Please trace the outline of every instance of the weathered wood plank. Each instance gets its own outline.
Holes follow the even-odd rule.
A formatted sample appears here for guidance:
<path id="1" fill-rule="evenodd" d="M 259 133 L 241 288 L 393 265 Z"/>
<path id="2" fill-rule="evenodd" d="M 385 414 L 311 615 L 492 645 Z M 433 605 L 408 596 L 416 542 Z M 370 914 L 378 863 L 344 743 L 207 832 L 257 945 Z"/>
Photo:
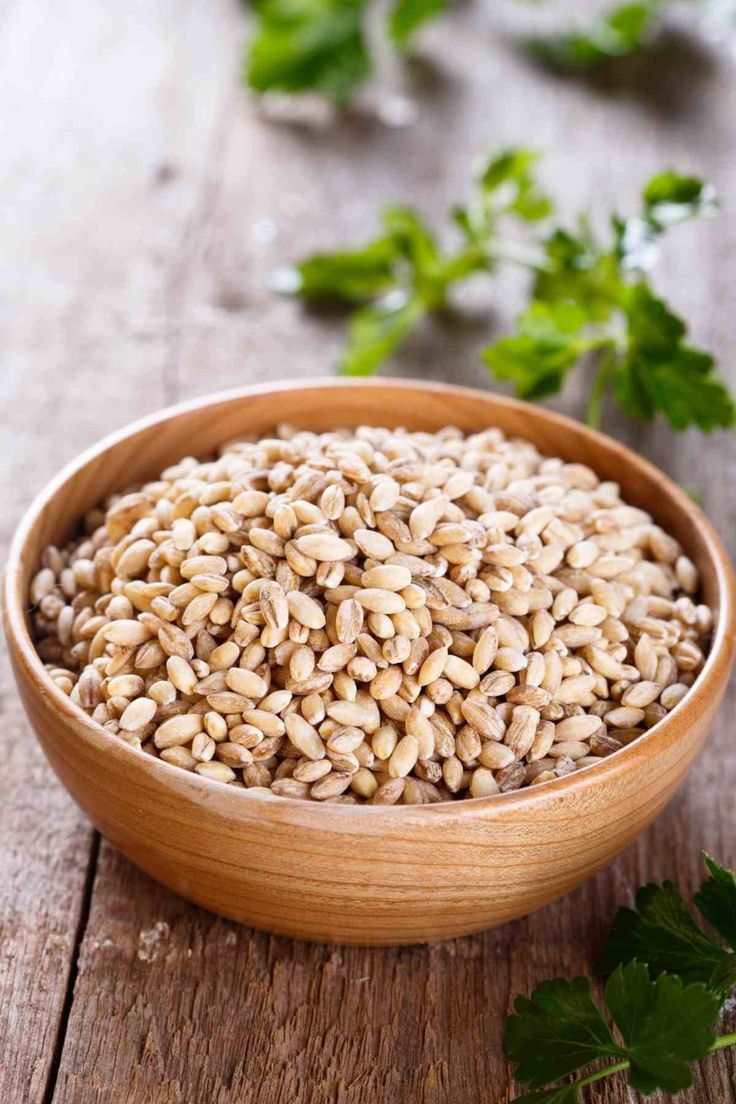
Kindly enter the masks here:
<path id="1" fill-rule="evenodd" d="M 73 6 L 6 4 L 0 34 L 0 69 L 5 117 L 0 212 L 3 246 L 0 270 L 2 369 L 0 373 L 0 442 L 3 459 L 0 546 L 4 549 L 30 496 L 79 450 L 108 431 L 166 402 L 166 364 L 175 340 L 169 323 L 177 266 L 205 184 L 214 104 L 222 85 L 232 89 L 232 73 L 219 78 L 214 55 L 207 90 L 188 81 L 193 41 L 199 58 L 214 37 L 207 32 L 216 11 L 186 19 L 170 5 L 127 11 L 125 32 L 111 8 L 90 3 Z M 53 1080 L 65 1029 L 67 990 L 73 975 L 85 908 L 85 885 L 96 855 L 91 827 L 57 783 L 31 735 L 3 651 L 0 705 L 0 1001 L 0 1099 L 9 1104 L 39 1103 Z M 173 154 L 193 171 L 184 180 L 165 183 Z"/>
<path id="2" fill-rule="evenodd" d="M 234 3 L 171 5 L 135 5 L 123 24 L 109 4 L 12 6 L 0 34 L 15 118 L 11 164 L 25 185 L 1 276 L 13 308 L 2 326 L 12 370 L 0 382 L 9 400 L 11 514 L 16 518 L 29 491 L 88 440 L 163 401 L 275 376 L 312 376 L 331 372 L 343 327 L 277 298 L 264 286 L 271 270 L 309 249 L 369 235 L 383 200 L 413 199 L 437 220 L 467 186 L 471 156 L 519 140 L 548 149 L 546 176 L 569 211 L 588 203 L 632 202 L 646 174 L 667 163 L 709 172 L 725 194 L 736 184 L 735 77 L 728 63 L 689 64 L 688 100 L 680 96 L 681 66 L 635 64 L 621 88 L 599 83 L 590 90 L 542 75 L 516 52 L 508 35 L 519 23 L 518 5 L 466 7 L 427 35 L 427 64 L 417 71 L 418 119 L 409 130 L 391 130 L 355 113 L 328 128 L 270 124 L 233 86 L 242 18 Z M 736 773 L 726 710 L 708 749 L 673 807 L 612 868 L 546 911 L 499 931 L 431 947 L 383 951 L 314 947 L 251 932 L 190 907 L 145 878 L 105 843 L 101 849 L 56 1084 L 56 1104 L 173 1104 L 256 1102 L 504 1102 L 513 1095 L 499 1040 L 511 996 L 550 974 L 588 971 L 614 910 L 643 880 L 675 875 L 687 891 L 698 884 L 700 846 L 736 863 L 730 822 Z M 10 796 L 2 810 L 14 872 L 6 892 L 16 914 L 14 972 L 3 990 L 11 1015 L 4 1039 L 3 1099 L 36 1101 L 46 1082 L 81 910 L 90 832 L 44 769 L 14 708 L 14 727 L 0 730 L 15 756 L 0 781 Z M 698 323 L 695 333 L 730 365 L 734 350 L 728 295 L 736 222 L 727 213 L 709 228 L 682 229 L 667 251 L 660 284 Z M 473 293 L 465 314 L 452 323 L 428 325 L 391 371 L 489 385 L 475 350 L 515 314 L 524 277 L 512 273 Z M 683 481 L 702 485 L 707 511 L 732 541 L 735 504 L 726 491 L 736 466 L 731 444 L 632 428 L 612 419 L 608 425 Z M 736 1094 L 736 1064 L 723 1052 L 704 1066 L 685 1104 L 720 1104 Z M 34 64 L 46 73 L 43 119 L 30 125 L 33 97 L 17 78 L 23 44 L 33 40 Z M 630 1104 L 621 1084 L 592 1095 L 596 1104 Z M 47 947 L 58 930 L 64 944 L 55 978 Z M 576 413 L 583 409 L 579 385 L 557 405 Z M 43 899 L 54 916 L 32 929 Z M 31 839 L 32 872 L 22 884 Z"/>
<path id="3" fill-rule="evenodd" d="M 0 1032 L 0 1097 L 10 1101 L 41 1100 L 55 1048 L 70 969 L 76 949 L 86 875 L 91 855 L 92 829 L 58 785 L 30 734 L 10 689 L 0 701 L 0 721 L 2 728 L 3 769 L 0 784 L 0 885 L 0 1005 L 3 1010 Z M 2 673 L 7 687 L 11 679 L 9 665 L 3 656 Z"/>

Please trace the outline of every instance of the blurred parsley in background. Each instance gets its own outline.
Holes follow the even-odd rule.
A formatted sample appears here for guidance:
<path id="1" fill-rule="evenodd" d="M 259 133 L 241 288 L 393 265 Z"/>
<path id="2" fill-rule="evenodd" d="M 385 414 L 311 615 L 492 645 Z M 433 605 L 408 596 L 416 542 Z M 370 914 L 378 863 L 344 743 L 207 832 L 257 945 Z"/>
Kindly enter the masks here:
<path id="1" fill-rule="evenodd" d="M 244 80 L 256 93 L 278 92 L 289 93 L 314 92 L 344 104 L 371 74 L 373 65 L 365 33 L 365 21 L 371 0 L 257 0 L 254 4 L 255 26 L 244 62 Z M 440 14 L 446 8 L 447 0 L 393 0 L 387 14 L 386 37 L 399 52 L 406 52 L 411 48 L 414 36 L 424 23 Z"/>
<path id="2" fill-rule="evenodd" d="M 626 218 L 611 216 L 606 240 L 595 234 L 587 215 L 580 216 L 573 230 L 561 226 L 539 233 L 531 244 L 499 235 L 510 224 L 538 224 L 553 212 L 552 200 L 541 191 L 533 175 L 537 154 L 526 149 L 511 149 L 487 160 L 480 171 L 469 203 L 452 211 L 460 242 L 446 250 L 415 208 L 392 205 L 383 212 L 379 236 L 362 246 L 307 256 L 281 278 L 282 288 L 308 301 L 337 302 L 352 308 L 340 370 L 348 375 L 371 375 L 429 313 L 447 309 L 452 288 L 474 275 L 493 273 L 501 261 L 523 265 L 533 273 L 529 302 L 517 321 L 516 332 L 493 343 L 482 356 L 498 380 L 510 381 L 521 398 L 540 399 L 560 391 L 570 371 L 591 361 L 596 369 L 588 410 L 588 422 L 598 426 L 606 393 L 629 415 L 647 423 L 660 412 L 677 431 L 693 425 L 704 431 L 735 424 L 735 404 L 710 355 L 687 342 L 687 326 L 653 290 L 647 274 L 659 256 L 660 239 L 670 228 L 689 219 L 712 215 L 718 207 L 712 186 L 698 179 L 667 170 L 650 179 L 643 192 L 640 212 Z"/>

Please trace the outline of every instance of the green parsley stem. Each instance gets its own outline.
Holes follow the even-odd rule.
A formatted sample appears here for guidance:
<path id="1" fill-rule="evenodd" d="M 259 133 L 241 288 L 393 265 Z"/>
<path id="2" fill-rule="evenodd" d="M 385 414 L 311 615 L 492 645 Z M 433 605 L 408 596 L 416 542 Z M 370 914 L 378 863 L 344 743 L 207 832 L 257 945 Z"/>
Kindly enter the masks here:
<path id="1" fill-rule="evenodd" d="M 601 360 L 590 393 L 586 415 L 586 424 L 592 428 L 599 429 L 601 422 L 602 410 L 605 393 L 607 385 L 611 360 L 610 354 L 605 354 Z"/>
<path id="2" fill-rule="evenodd" d="M 548 272 L 552 270 L 551 263 L 540 253 L 520 243 L 508 240 L 490 239 L 483 247 L 485 256 L 492 260 L 501 260 L 513 262 L 538 272 Z"/>
<path id="3" fill-rule="evenodd" d="M 583 1087 L 604 1079 L 614 1074 L 630 1068 L 630 1060 L 622 1060 L 622 1061 L 606 1066 L 601 1069 L 590 1074 L 583 1078 L 575 1080 L 572 1084 L 577 1088 Z M 711 1048 L 711 1053 L 736 1044 L 736 1032 L 717 1037 Z"/>
<path id="4" fill-rule="evenodd" d="M 718 1037 L 712 1045 L 711 1050 L 713 1052 L 736 1044 L 736 1032 L 723 1035 Z"/>
<path id="5" fill-rule="evenodd" d="M 606 1066 L 599 1070 L 585 1077 L 575 1081 L 573 1083 L 576 1088 L 588 1085 L 629 1068 L 630 1064 L 629 1060 L 622 1060 L 620 1062 Z"/>
<path id="6" fill-rule="evenodd" d="M 582 1078 L 573 1081 L 569 1083 L 569 1087 L 574 1087 L 575 1089 L 589 1085 L 630 1068 L 630 1061 L 627 1059 L 604 1067 Z"/>

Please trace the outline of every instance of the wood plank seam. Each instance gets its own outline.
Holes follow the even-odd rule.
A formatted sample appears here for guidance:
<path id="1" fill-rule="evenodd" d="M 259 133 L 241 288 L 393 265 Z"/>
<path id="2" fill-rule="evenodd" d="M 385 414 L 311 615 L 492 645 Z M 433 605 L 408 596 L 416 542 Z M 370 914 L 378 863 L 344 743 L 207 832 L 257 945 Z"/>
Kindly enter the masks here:
<path id="1" fill-rule="evenodd" d="M 93 831 L 79 917 L 75 933 L 67 982 L 46 1085 L 41 1104 L 53 1104 L 66 1036 L 74 999 L 74 992 L 79 969 L 79 960 L 82 943 L 88 926 L 99 857 L 101 838 L 99 832 Z"/>

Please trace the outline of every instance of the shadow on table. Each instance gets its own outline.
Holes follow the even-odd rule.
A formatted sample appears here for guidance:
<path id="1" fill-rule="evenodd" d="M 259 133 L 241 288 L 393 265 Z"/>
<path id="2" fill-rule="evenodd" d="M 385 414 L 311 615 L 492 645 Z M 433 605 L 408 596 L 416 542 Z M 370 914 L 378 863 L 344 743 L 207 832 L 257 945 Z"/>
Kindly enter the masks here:
<path id="1" fill-rule="evenodd" d="M 618 97 L 636 101 L 643 107 L 661 116 L 686 116 L 705 97 L 718 69 L 718 56 L 714 49 L 698 37 L 696 32 L 690 33 L 675 29 L 665 29 L 652 46 L 628 57 L 615 58 L 589 70 L 569 71 L 557 69 L 534 57 L 530 47 L 530 39 L 508 38 L 512 48 L 525 55 L 530 64 L 547 70 L 552 78 L 561 81 L 581 83 L 590 92 L 607 98 Z"/>
<path id="2" fill-rule="evenodd" d="M 428 55 L 416 55 L 402 62 L 403 79 L 398 87 L 378 81 L 359 90 L 351 102 L 339 107 L 313 91 L 291 96 L 281 93 L 269 93 L 250 101 L 263 120 L 292 135 L 295 139 L 308 141 L 311 150 L 322 148 L 329 153 L 341 148 L 346 155 L 359 153 L 365 159 L 373 149 L 383 150 L 388 136 L 394 134 L 399 142 L 408 131 L 414 129 L 420 115 L 429 118 L 454 98 L 458 83 L 452 73 L 442 63 Z"/>

